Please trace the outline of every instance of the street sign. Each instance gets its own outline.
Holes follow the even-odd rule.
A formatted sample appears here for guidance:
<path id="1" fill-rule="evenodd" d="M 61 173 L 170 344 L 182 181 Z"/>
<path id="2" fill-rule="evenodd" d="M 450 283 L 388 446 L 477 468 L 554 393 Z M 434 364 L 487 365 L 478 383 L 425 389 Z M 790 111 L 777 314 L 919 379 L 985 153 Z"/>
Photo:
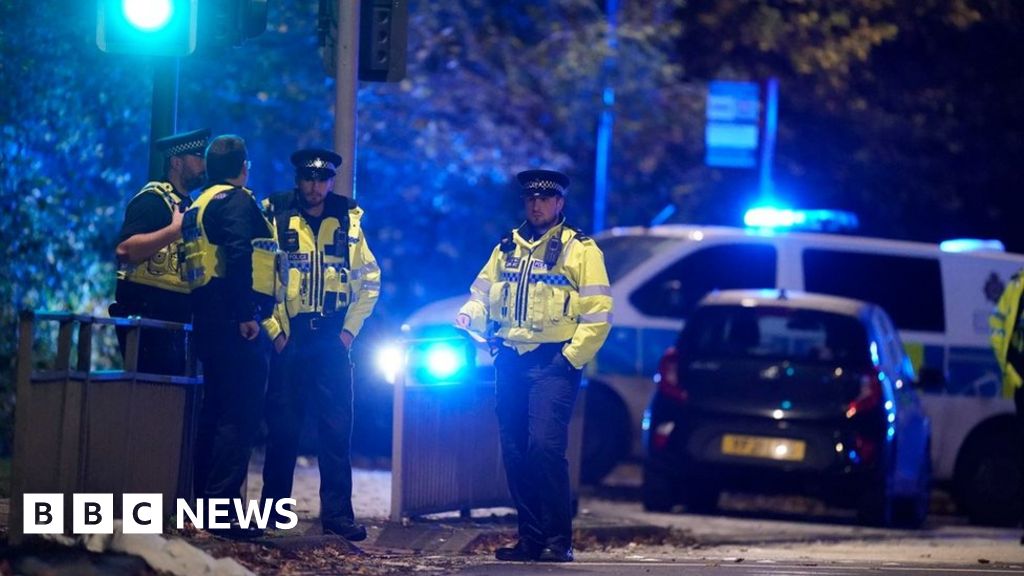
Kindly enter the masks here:
<path id="1" fill-rule="evenodd" d="M 760 86 L 753 82 L 713 81 L 710 83 L 707 104 L 707 118 L 705 135 L 706 165 L 713 166 L 743 168 L 751 168 L 757 165 L 760 130 Z"/>

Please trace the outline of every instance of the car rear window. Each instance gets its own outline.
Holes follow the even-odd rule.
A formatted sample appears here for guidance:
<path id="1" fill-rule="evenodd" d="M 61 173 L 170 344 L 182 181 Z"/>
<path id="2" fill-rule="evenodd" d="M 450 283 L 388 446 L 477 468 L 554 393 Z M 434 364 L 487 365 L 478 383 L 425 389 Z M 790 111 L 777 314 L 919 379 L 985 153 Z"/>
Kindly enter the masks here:
<path id="1" fill-rule="evenodd" d="M 787 360 L 797 362 L 853 365 L 868 364 L 870 360 L 865 329 L 856 318 L 827 312 L 777 307 L 705 306 L 697 309 L 683 332 L 680 350 L 687 362 L 702 358 L 745 358 Z"/>

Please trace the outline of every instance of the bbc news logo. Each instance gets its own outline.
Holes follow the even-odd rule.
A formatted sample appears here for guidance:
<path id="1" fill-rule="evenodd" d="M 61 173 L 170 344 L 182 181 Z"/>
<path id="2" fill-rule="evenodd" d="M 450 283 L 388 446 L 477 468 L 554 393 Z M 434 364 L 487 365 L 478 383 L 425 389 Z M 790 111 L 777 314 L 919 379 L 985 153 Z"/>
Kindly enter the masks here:
<path id="1" fill-rule="evenodd" d="M 176 528 L 182 530 L 187 520 L 197 528 L 228 529 L 232 517 L 237 519 L 242 528 L 253 526 L 264 530 L 270 527 L 286 530 L 297 526 L 298 519 L 294 509 L 297 503 L 293 498 L 265 501 L 234 499 L 197 499 L 194 506 L 188 500 L 178 498 L 175 507 Z M 23 501 L 23 534 L 63 534 L 65 529 L 65 496 L 59 493 L 25 493 Z M 114 530 L 114 495 L 98 493 L 72 494 L 72 534 L 112 534 Z M 164 530 L 163 496 L 158 494 L 122 494 L 122 532 L 126 534 L 161 534 Z M 275 515 L 285 519 L 269 526 L 271 517 Z"/>

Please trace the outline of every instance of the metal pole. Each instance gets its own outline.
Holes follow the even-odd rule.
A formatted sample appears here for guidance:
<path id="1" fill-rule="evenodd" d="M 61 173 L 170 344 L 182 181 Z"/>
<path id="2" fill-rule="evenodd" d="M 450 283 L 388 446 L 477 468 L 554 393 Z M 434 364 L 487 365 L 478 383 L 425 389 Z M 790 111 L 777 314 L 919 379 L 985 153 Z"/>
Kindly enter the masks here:
<path id="1" fill-rule="evenodd" d="M 149 169 L 148 174 L 150 180 L 163 178 L 163 157 L 152 144 L 158 139 L 174 134 L 176 130 L 176 121 L 180 60 L 176 58 L 161 58 L 154 61 L 154 72 L 152 101 Z"/>
<path id="2" fill-rule="evenodd" d="M 617 22 L 618 0 L 607 0 L 608 38 L 608 54 L 602 66 L 603 86 L 603 106 L 599 122 L 596 147 L 594 211 L 593 233 L 600 232 L 605 228 L 607 206 L 609 162 L 614 122 L 615 91 L 614 87 L 617 52 Z"/>
<path id="3" fill-rule="evenodd" d="M 765 110 L 764 133 L 761 150 L 759 181 L 759 191 L 762 199 L 773 197 L 774 188 L 772 178 L 772 169 L 777 130 L 778 82 L 776 77 L 769 77 L 765 83 Z"/>
<path id="4" fill-rule="evenodd" d="M 355 143 L 357 128 L 356 103 L 358 87 L 358 70 L 360 18 L 360 0 L 337 0 L 338 27 L 335 45 L 335 69 L 336 77 L 334 140 L 334 149 L 344 158 L 335 178 L 334 193 L 353 198 L 356 194 L 355 170 L 356 158 L 356 148 Z"/>

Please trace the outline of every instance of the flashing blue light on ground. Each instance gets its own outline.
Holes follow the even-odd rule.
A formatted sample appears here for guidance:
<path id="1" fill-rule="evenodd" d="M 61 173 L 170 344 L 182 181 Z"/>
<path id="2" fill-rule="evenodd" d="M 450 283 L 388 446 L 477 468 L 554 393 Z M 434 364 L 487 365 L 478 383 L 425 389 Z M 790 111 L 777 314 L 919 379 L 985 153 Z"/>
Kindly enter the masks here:
<path id="1" fill-rule="evenodd" d="M 947 252 L 956 253 L 980 251 L 988 251 L 1005 252 L 1005 247 L 1000 240 L 985 239 L 961 238 L 947 240 L 940 243 L 940 250 Z"/>
<path id="2" fill-rule="evenodd" d="M 169 0 L 124 0 L 122 5 L 126 21 L 131 25 L 141 30 L 152 31 L 164 27 L 171 21 L 173 14 L 173 3 Z"/>
<path id="3" fill-rule="evenodd" d="M 793 229 L 823 231 L 855 230 L 860 224 L 856 216 L 849 212 L 837 210 L 801 210 L 763 206 L 750 209 L 744 215 L 744 224 L 749 227 L 767 229 Z"/>
<path id="4" fill-rule="evenodd" d="M 424 353 L 424 365 L 429 376 L 436 380 L 445 380 L 451 378 L 460 372 L 464 366 L 464 356 L 461 350 L 449 344 L 443 343 L 438 343 L 430 346 Z"/>

